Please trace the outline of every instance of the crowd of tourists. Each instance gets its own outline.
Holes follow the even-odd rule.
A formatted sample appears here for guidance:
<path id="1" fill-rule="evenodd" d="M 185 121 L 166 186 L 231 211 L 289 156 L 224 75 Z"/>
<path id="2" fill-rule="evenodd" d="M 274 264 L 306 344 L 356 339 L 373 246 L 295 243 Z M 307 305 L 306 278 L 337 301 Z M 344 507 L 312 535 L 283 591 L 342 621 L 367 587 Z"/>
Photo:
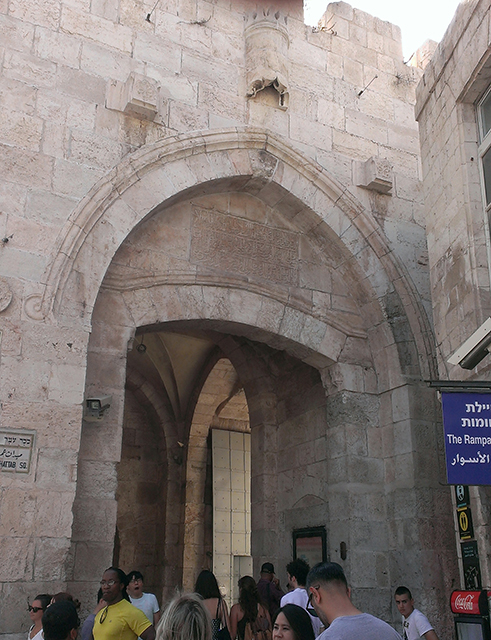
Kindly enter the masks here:
<path id="1" fill-rule="evenodd" d="M 387 623 L 356 608 L 351 601 L 351 593 L 342 567 L 335 562 L 318 563 L 311 570 L 305 560 L 297 559 L 286 566 L 290 590 L 284 594 L 275 575 L 272 563 L 263 563 L 260 579 L 257 583 L 251 576 L 240 577 L 238 602 L 229 611 L 214 574 L 208 570 L 203 570 L 198 577 L 193 593 L 177 594 L 161 613 L 156 596 L 143 590 L 143 575 L 137 570 L 126 575 L 120 568 L 111 567 L 103 573 L 97 598 L 97 604 L 92 614 L 88 616 L 80 630 L 81 640 L 313 640 L 401 640 L 401 636 Z M 80 620 L 77 612 L 81 604 L 68 593 L 63 592 L 55 595 L 41 594 L 36 596 L 29 607 L 32 624 L 28 634 L 28 640 L 75 640 L 79 634 Z M 415 608 L 411 592 L 405 587 L 398 587 L 395 593 L 396 604 L 402 617 L 402 631 L 404 640 L 439 640 L 427 618 Z"/>

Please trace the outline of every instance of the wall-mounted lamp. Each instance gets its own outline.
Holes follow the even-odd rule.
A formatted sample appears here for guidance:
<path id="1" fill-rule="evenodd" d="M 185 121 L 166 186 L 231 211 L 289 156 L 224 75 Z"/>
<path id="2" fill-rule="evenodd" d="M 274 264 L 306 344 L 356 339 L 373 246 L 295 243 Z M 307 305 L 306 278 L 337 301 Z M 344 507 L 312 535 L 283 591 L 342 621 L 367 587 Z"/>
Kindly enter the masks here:
<path id="1" fill-rule="evenodd" d="M 449 364 L 459 365 L 463 368 L 469 370 L 475 368 L 489 352 L 489 348 L 491 344 L 491 318 L 488 318 L 454 353 L 448 360 Z"/>
<path id="2" fill-rule="evenodd" d="M 85 400 L 84 419 L 89 422 L 94 422 L 102 420 L 105 414 L 110 407 L 112 400 L 112 395 L 105 396 L 101 395 L 99 396 L 94 396 L 90 397 Z"/>

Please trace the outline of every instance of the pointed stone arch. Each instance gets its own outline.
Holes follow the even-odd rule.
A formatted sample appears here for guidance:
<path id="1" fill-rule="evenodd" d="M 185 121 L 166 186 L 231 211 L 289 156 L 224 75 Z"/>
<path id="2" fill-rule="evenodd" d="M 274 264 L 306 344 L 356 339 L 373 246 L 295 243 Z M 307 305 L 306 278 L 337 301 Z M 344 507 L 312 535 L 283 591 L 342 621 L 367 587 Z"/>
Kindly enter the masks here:
<path id="1" fill-rule="evenodd" d="M 218 409 L 229 397 L 237 378 L 237 374 L 229 360 L 223 357 L 218 359 L 207 375 L 195 405 L 190 426 L 187 459 L 184 533 L 183 587 L 191 590 L 195 584 L 197 567 L 213 569 L 212 565 L 205 565 L 205 555 L 207 523 L 211 522 L 212 514 L 205 511 L 213 506 L 205 503 L 205 483 L 207 479 L 207 466 L 209 462 L 209 432 Z M 208 546 L 213 550 L 210 539 Z"/>
<path id="2" fill-rule="evenodd" d="M 277 397 L 256 379 L 258 367 L 243 362 L 244 354 L 271 348 L 298 360 L 302 375 L 312 375 L 305 365 L 312 366 L 319 409 L 325 420 L 314 427 L 312 442 L 302 442 L 304 458 L 316 454 L 314 440 L 333 442 L 332 459 L 316 460 L 308 492 L 287 504 L 291 524 L 307 511 L 327 520 L 331 502 L 338 505 L 337 531 L 352 531 L 342 519 L 348 487 L 371 492 L 385 506 L 385 492 L 395 495 L 395 487 L 410 487 L 418 468 L 410 459 L 428 457 L 432 447 L 412 443 L 410 439 L 427 437 L 427 422 L 414 420 L 410 384 L 432 374 L 433 364 L 431 337 L 425 311 L 404 266 L 392 252 L 381 228 L 350 192 L 320 167 L 279 138 L 258 129 L 234 129 L 181 136 L 162 141 L 129 157 L 92 191 L 76 210 L 59 236 L 46 276 L 44 292 L 30 300 L 25 310 L 45 320 L 90 331 L 87 391 L 102 387 L 102 370 L 115 404 L 104 427 L 114 442 L 120 438 L 124 395 L 120 372 L 136 330 L 200 330 L 213 333 L 219 346 L 241 375 L 256 429 L 255 460 L 268 471 L 256 474 L 257 543 L 255 561 L 275 547 L 274 529 L 282 517 L 271 500 L 260 495 L 269 480 L 276 482 L 278 452 L 282 452 L 277 436 L 278 424 L 288 432 L 287 419 L 278 420 L 273 406 Z M 307 297 L 269 282 L 238 277 L 233 271 L 217 274 L 210 271 L 180 273 L 169 270 L 128 279 L 114 267 L 114 257 L 150 220 L 161 220 L 174 207 L 187 206 L 190 200 L 237 191 L 280 211 L 292 229 L 298 229 L 326 260 L 335 263 L 357 306 L 356 322 L 346 322 L 327 309 L 319 311 Z M 102 478 L 118 463 L 117 451 L 111 450 L 96 470 Z M 405 430 L 404 451 L 398 451 L 393 437 L 394 423 Z M 170 523 L 171 539 L 176 542 L 183 528 L 175 512 Z M 78 467 L 97 468 L 84 446 Z M 399 478 L 393 466 L 405 456 L 407 477 Z M 345 429 L 346 404 L 358 415 Z M 97 540 L 101 553 L 109 554 L 112 540 Z M 84 579 L 79 553 L 75 551 L 77 581 Z M 366 361 L 356 350 L 362 342 L 368 344 Z M 291 468 L 291 477 L 282 479 L 282 488 L 297 479 Z M 433 483 L 436 472 L 429 463 L 425 468 Z M 364 441 L 353 454 L 353 445 L 361 433 Z M 331 481 L 330 502 L 321 498 Z M 175 474 L 182 486 L 186 479 L 182 469 Z M 178 447 L 177 429 L 168 447 Z M 339 455 L 334 449 L 339 436 Z M 385 442 L 381 434 L 391 431 Z"/>
<path id="3" fill-rule="evenodd" d="M 425 311 L 405 267 L 393 253 L 379 225 L 347 188 L 340 184 L 319 165 L 293 148 L 291 144 L 264 130 L 252 128 L 235 128 L 226 130 L 198 132 L 169 138 L 138 151 L 127 158 L 93 188 L 72 214 L 59 235 L 47 269 L 43 290 L 26 300 L 26 313 L 38 319 L 51 317 L 51 322 L 58 322 L 64 317 L 69 324 L 81 323 L 89 330 L 95 300 L 113 256 L 127 235 L 148 216 L 162 208 L 190 195 L 235 189 L 251 193 L 266 203 L 279 204 L 290 219 L 316 242 L 319 237 L 331 238 L 333 250 L 339 254 L 351 286 L 357 291 L 372 328 L 378 332 L 388 317 L 391 325 L 391 306 L 396 306 L 398 318 L 407 324 L 415 344 L 422 376 L 431 377 L 434 361 L 430 329 Z M 326 322 L 336 330 L 335 322 L 327 316 Z M 169 277 L 168 284 L 179 284 Z"/>

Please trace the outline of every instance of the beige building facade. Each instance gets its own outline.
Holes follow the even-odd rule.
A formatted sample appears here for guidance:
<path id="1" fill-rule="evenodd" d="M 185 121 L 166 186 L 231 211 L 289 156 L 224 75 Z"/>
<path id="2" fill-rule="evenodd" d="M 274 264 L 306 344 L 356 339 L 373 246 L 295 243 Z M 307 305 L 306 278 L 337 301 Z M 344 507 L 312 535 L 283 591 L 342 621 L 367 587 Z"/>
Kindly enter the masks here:
<path id="1" fill-rule="evenodd" d="M 214 569 L 231 600 L 237 577 L 271 560 L 285 585 L 285 564 L 293 557 L 293 533 L 307 527 L 325 528 L 327 557 L 344 565 L 358 606 L 389 621 L 397 620 L 391 593 L 401 582 L 409 586 L 443 638 L 450 634 L 449 592 L 460 583 L 451 494 L 445 483 L 440 404 L 424 381 L 442 376 L 440 351 L 435 347 L 428 262 L 415 93 L 423 71 L 403 63 L 399 28 L 339 2 L 329 5 L 318 29 L 305 26 L 301 1 L 270 3 L 190 0 L 150 3 L 131 0 L 1 0 L 0 242 L 0 432 L 3 448 L 0 481 L 0 634 L 13 639 L 23 637 L 28 626 L 25 598 L 68 589 L 81 600 L 84 613 L 92 608 L 102 571 L 112 564 L 144 571 L 147 587 L 165 602 L 178 585 L 190 590 L 201 568 Z M 431 272 L 441 239 L 429 226 Z M 460 332 L 442 337 L 442 318 L 436 315 L 437 342 L 461 340 Z M 422 144 L 425 172 L 431 152 Z"/>
<path id="2" fill-rule="evenodd" d="M 491 265 L 489 204 L 490 192 L 489 156 L 485 156 L 490 142 L 486 120 L 486 108 L 491 80 L 491 50 L 489 38 L 491 3 L 487 1 L 462 2 L 446 34 L 426 68 L 417 90 L 416 114 L 420 131 L 427 232 L 437 359 L 440 380 L 489 381 L 491 377 L 489 357 L 484 358 L 474 369 L 468 371 L 447 361 L 452 355 L 491 315 L 490 279 Z M 483 586 L 491 584 L 489 557 L 489 487 L 471 487 L 470 494 L 475 537 L 478 545 Z"/>

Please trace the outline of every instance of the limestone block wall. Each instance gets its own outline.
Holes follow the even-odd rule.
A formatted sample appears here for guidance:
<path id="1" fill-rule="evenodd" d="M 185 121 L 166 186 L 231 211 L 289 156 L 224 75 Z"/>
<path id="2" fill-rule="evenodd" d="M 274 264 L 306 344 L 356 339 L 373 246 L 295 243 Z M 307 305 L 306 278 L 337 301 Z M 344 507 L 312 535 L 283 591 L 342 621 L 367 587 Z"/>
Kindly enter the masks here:
<path id="1" fill-rule="evenodd" d="M 332 443 L 326 430 L 326 394 L 318 371 L 286 357 L 282 354 L 277 354 L 275 364 L 282 371 L 277 383 L 278 403 L 278 436 L 277 485 L 278 501 L 282 506 L 278 529 L 278 557 L 275 567 L 283 588 L 287 583 L 286 565 L 293 556 L 292 531 L 321 524 L 327 524 L 327 554 L 332 560 L 339 561 L 339 539 L 333 523 L 331 507 L 332 494 L 328 482 L 335 475 L 332 458 Z"/>
<path id="2" fill-rule="evenodd" d="M 146 409 L 135 395 L 127 390 L 126 394 L 121 459 L 117 472 L 118 486 L 116 498 L 118 511 L 117 526 L 117 542 L 114 555 L 116 565 L 128 573 L 134 569 L 141 570 L 145 579 L 145 588 L 160 597 L 162 590 L 162 577 L 163 551 L 165 536 L 166 495 L 165 490 L 166 468 L 165 442 L 162 426 L 150 408 Z"/>
<path id="3" fill-rule="evenodd" d="M 3 271 L 4 275 L 39 281 L 57 229 L 64 223 L 76 204 L 107 171 L 133 150 L 177 133 L 247 124 L 263 126 L 287 138 L 352 189 L 376 216 L 395 249 L 407 264 L 425 300 L 429 300 L 425 279 L 425 252 L 420 187 L 417 128 L 413 114 L 414 89 L 420 72 L 403 64 L 399 29 L 341 2 L 330 4 L 319 29 L 313 31 L 302 23 L 301 2 L 281 3 L 279 20 L 290 44 L 281 50 L 281 76 L 287 76 L 288 109 L 279 109 L 277 100 L 270 101 L 266 91 L 247 98 L 245 30 L 253 15 L 266 11 L 262 4 L 195 1 L 159 3 L 146 21 L 152 7 L 127 0 L 113 0 L 103 3 L 48 1 L 2 4 L 3 46 L 7 55 L 2 70 L 3 117 L 0 129 L 0 166 L 9 179 L 0 187 L 4 234 L 14 236 Z M 355 163 L 373 157 L 387 159 L 393 168 L 391 197 L 358 187 L 354 183 Z"/>
<path id="4" fill-rule="evenodd" d="M 429 251 L 434 323 L 439 348 L 438 357 L 442 377 L 461 378 L 467 374 L 457 366 L 453 367 L 445 361 L 489 315 L 491 310 L 489 248 L 489 231 L 485 217 L 479 170 L 477 114 L 475 104 L 490 84 L 489 63 L 488 23 L 491 4 L 486 0 L 473 0 L 461 4 L 445 36 L 426 69 L 417 91 L 416 115 L 419 120 L 426 210 L 426 225 Z M 479 369 L 483 376 L 490 365 L 484 361 Z"/>
<path id="5" fill-rule="evenodd" d="M 2 321 L 2 349 L 0 393 L 2 399 L 1 426 L 9 433 L 28 430 L 35 433 L 29 474 L 2 473 L 0 480 L 0 545 L 2 549 L 0 576 L 4 601 L 0 608 L 0 633 L 24 628 L 26 624 L 25 606 L 12 606 L 13 602 L 22 603 L 38 594 L 63 586 L 66 578 L 66 566 L 70 561 L 70 538 L 72 534 L 72 506 L 76 490 L 78 453 L 80 444 L 81 407 L 85 372 L 85 351 L 88 337 L 86 332 L 72 328 L 32 326 L 30 332 L 23 333 L 21 299 L 29 282 L 9 280 L 14 295 L 11 305 L 4 311 Z"/>
<path id="6" fill-rule="evenodd" d="M 122 297 L 105 290 L 93 321 L 91 309 L 111 258 L 136 224 L 165 198 L 198 183 L 244 173 L 255 176 L 257 190 L 271 181 L 261 198 L 277 203 L 287 189 L 319 210 L 351 252 L 350 258 L 380 299 L 390 325 L 384 325 L 372 299 L 359 299 L 374 342 L 380 337 L 379 363 L 392 356 L 395 369 L 379 366 L 381 388 L 388 389 L 404 384 L 397 365 L 406 339 L 392 340 L 389 334 L 399 320 L 388 296 L 394 271 L 380 269 L 379 262 L 389 265 L 392 252 L 407 266 L 410 304 L 419 296 L 428 304 L 417 129 L 413 114 L 414 88 L 419 72 L 403 65 L 399 29 L 342 3 L 330 4 L 318 31 L 303 25 L 301 1 L 281 2 L 281 86 L 287 86 L 288 104 L 280 105 L 275 85 L 247 97 L 246 25 L 251 13 L 265 11 L 264 3 L 194 0 L 163 2 L 60 0 L 1 0 L 0 5 L 0 96 L 2 111 L 0 126 L 0 240 L 0 299 L 1 326 L 0 419 L 1 428 L 29 428 L 36 432 L 32 469 L 28 476 L 1 474 L 0 536 L 9 562 L 1 563 L 0 634 L 23 634 L 29 623 L 17 604 L 41 591 L 61 589 L 76 576 L 85 600 L 93 599 L 93 584 L 113 555 L 117 466 L 121 456 L 127 347 L 137 325 L 149 316 L 146 291 L 132 305 L 127 317 Z M 317 255 L 304 241 L 297 302 L 304 312 L 265 302 L 250 292 L 210 292 L 200 285 L 170 297 L 166 318 L 175 319 L 182 307 L 189 315 L 218 316 L 230 307 L 235 322 L 256 322 L 327 353 L 341 353 L 341 334 L 323 322 L 334 308 L 339 321 L 356 315 L 340 279 L 316 268 Z M 215 140 L 194 138 L 195 153 L 170 167 L 132 201 L 131 182 L 142 181 L 149 170 L 140 154 L 139 170 L 132 170 L 135 154 L 155 153 L 161 140 L 175 140 L 175 151 L 186 148 L 185 135 L 199 131 L 218 131 Z M 100 393 L 102 388 L 114 396 L 104 430 L 82 420 L 83 393 Z M 233 128 L 256 127 L 276 136 L 276 159 L 253 146 L 257 128 L 238 153 L 226 146 Z M 311 235 L 320 223 L 292 200 L 282 200 L 282 212 Z M 183 232 L 176 229 L 172 249 L 158 267 L 171 273 L 186 248 Z M 322 167 L 338 181 L 330 200 L 319 188 Z M 167 520 L 168 541 L 177 543 L 181 515 L 177 509 Z M 308 177 L 277 159 L 300 151 Z M 373 376 L 360 365 L 343 375 L 363 387 Z M 38 304 L 48 282 L 48 295 L 72 301 L 62 309 Z M 427 351 L 423 347 L 413 360 L 403 375 L 412 375 Z M 91 528 L 85 516 L 88 502 L 97 518 Z M 98 215 L 112 200 L 111 221 Z M 53 275 L 65 259 L 67 267 L 58 280 Z M 266 225 L 272 211 L 257 208 Z M 224 130 L 224 154 L 218 155 L 219 137 Z M 172 490 L 177 496 L 182 478 L 176 475 Z M 165 315 L 157 302 L 155 313 L 152 323 Z M 26 505 L 21 518 L 12 504 Z M 256 442 L 275 438 L 268 430 Z M 77 490 L 80 496 L 72 515 L 72 504 Z M 185 275 L 199 271 L 195 261 Z M 168 582 L 178 582 L 170 567 Z M 126 323 L 116 327 L 120 311 Z"/>
<path id="7" fill-rule="evenodd" d="M 417 91 L 416 113 L 420 127 L 420 132 L 429 258 L 439 374 L 441 379 L 465 379 L 490 380 L 490 363 L 488 357 L 471 372 L 449 364 L 446 359 L 491 315 L 490 277 L 490 233 L 484 205 L 478 153 L 479 139 L 476 103 L 491 84 L 491 49 L 489 45 L 489 25 L 491 6 L 490 0 L 473 0 L 461 4 L 443 39 L 426 69 Z M 471 502 L 476 515 L 475 535 L 478 542 L 483 584 L 490 584 L 491 570 L 488 560 L 490 547 L 489 515 L 490 495 L 488 487 L 472 487 Z"/>

